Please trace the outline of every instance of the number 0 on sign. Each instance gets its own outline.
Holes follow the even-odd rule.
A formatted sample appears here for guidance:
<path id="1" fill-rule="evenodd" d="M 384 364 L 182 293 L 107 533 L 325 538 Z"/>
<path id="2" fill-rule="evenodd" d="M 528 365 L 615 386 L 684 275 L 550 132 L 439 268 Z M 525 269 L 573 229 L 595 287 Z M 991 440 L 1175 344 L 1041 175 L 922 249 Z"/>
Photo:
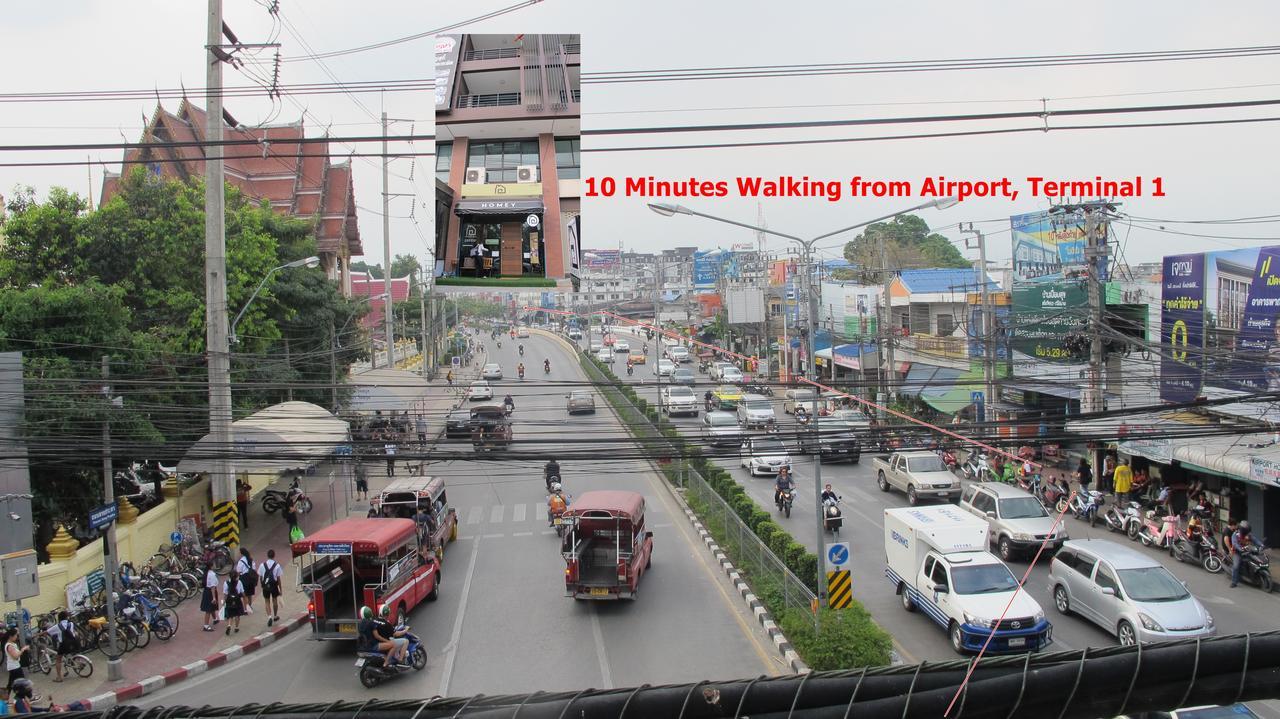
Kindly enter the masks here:
<path id="1" fill-rule="evenodd" d="M 839 569 L 847 565 L 850 557 L 850 546 L 848 542 L 838 542 L 826 544 L 827 560 L 832 567 Z"/>

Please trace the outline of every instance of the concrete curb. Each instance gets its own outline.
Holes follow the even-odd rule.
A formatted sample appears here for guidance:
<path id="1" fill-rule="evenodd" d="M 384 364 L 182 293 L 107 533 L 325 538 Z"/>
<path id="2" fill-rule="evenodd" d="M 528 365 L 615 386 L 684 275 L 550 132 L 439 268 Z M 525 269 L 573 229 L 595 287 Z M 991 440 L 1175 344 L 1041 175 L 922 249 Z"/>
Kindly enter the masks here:
<path id="1" fill-rule="evenodd" d="M 803 661 L 777 625 L 772 616 L 729 560 L 725 554 L 691 509 L 686 506 L 683 510 L 693 526 L 712 553 L 756 618 L 774 643 L 775 647 L 787 662 L 794 673 L 799 674 L 810 673 L 810 668 Z"/>
<path id="2" fill-rule="evenodd" d="M 175 669 L 143 679 L 137 682 L 120 686 L 93 697 L 68 704 L 68 711 L 104 710 L 149 694 L 233 661 L 273 643 L 293 631 L 309 624 L 308 614 L 303 613 L 290 620 L 285 620 L 268 631 L 242 642 Z"/>

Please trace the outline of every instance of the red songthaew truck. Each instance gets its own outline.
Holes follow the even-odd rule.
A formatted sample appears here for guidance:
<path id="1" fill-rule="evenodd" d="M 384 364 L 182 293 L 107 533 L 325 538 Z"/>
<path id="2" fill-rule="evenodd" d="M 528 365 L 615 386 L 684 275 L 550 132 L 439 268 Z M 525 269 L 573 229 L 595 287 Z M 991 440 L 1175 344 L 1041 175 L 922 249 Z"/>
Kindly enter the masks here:
<path id="1" fill-rule="evenodd" d="M 575 500 L 562 517 L 562 522 L 568 526 L 563 537 L 561 553 L 566 562 L 565 579 L 567 596 L 577 599 L 611 600 L 636 598 L 638 583 L 650 564 L 653 546 L 652 532 L 644 530 L 645 499 L 640 493 L 618 490 L 585 492 Z"/>

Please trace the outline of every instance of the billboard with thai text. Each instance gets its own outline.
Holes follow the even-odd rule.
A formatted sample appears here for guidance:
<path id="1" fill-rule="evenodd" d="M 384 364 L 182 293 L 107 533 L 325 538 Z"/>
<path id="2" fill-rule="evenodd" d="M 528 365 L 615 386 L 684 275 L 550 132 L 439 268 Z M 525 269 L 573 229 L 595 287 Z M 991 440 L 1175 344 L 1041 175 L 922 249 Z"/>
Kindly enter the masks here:
<path id="1" fill-rule="evenodd" d="M 1160 395 L 1162 400 L 1179 403 L 1192 401 L 1199 395 L 1202 385 L 1202 368 L 1205 316 L 1205 254 L 1168 256 L 1163 259 L 1163 269 L 1161 311 L 1161 370 Z"/>
<path id="2" fill-rule="evenodd" d="M 1052 213 L 1042 211 L 1010 217 L 1013 255 L 1013 273 L 1015 281 L 1048 281 L 1084 277 L 1088 275 L 1085 254 L 1087 242 L 1084 215 L 1079 213 Z M 1102 277 L 1106 280 L 1106 269 L 1104 265 Z"/>

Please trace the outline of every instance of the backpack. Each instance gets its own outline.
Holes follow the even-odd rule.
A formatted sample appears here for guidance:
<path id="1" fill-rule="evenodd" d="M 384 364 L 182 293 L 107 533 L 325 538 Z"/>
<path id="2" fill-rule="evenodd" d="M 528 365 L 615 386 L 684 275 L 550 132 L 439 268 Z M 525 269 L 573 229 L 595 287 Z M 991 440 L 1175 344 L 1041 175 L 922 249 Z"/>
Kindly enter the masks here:
<path id="1" fill-rule="evenodd" d="M 271 561 L 273 560 L 268 560 L 261 565 L 263 569 L 262 586 L 264 593 L 274 595 L 279 595 L 279 584 L 275 574 L 275 570 L 279 565 Z"/>
<path id="2" fill-rule="evenodd" d="M 60 634 L 60 639 L 57 650 L 58 654 L 63 655 L 67 655 L 74 654 L 80 651 L 80 641 L 78 637 L 75 633 L 74 624 L 68 620 L 65 622 L 59 622 L 58 626 Z"/>
<path id="3" fill-rule="evenodd" d="M 248 570 L 240 575 L 242 585 L 246 592 L 252 592 L 257 585 L 258 577 L 253 561 L 248 561 Z"/>

